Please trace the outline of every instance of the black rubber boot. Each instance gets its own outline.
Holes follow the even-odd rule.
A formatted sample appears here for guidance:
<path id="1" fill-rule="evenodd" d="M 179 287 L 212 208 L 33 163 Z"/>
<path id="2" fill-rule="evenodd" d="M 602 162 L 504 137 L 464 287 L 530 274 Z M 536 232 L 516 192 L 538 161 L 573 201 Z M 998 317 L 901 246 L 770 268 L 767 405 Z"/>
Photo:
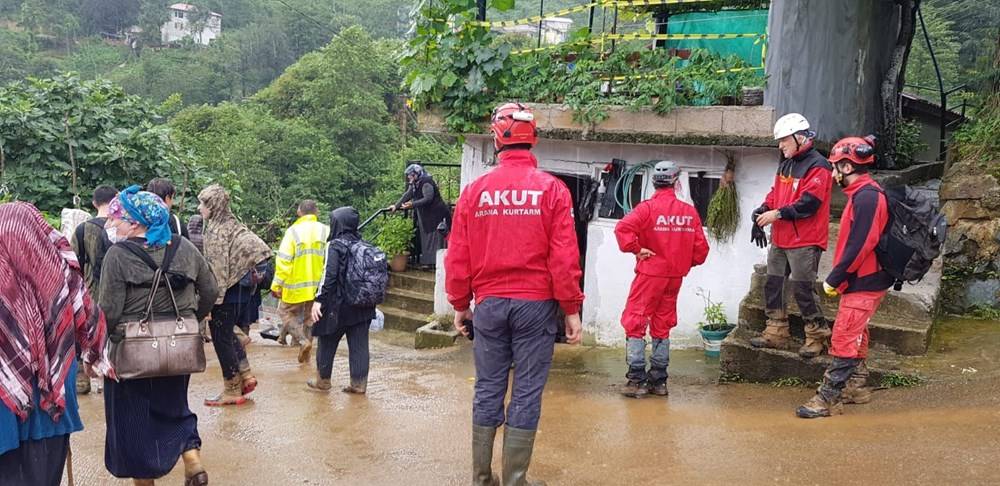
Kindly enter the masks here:
<path id="1" fill-rule="evenodd" d="M 472 486 L 500 486 L 499 478 L 493 474 L 491 466 L 493 453 L 494 441 L 497 429 L 494 427 L 489 427 L 473 425 L 472 443 L 473 473 Z"/>
<path id="2" fill-rule="evenodd" d="M 531 459 L 536 431 L 532 430 L 517 429 L 509 425 L 505 427 L 503 447 L 503 473 L 502 482 L 503 486 L 545 486 L 545 482 L 537 481 L 528 481 L 527 474 Z"/>

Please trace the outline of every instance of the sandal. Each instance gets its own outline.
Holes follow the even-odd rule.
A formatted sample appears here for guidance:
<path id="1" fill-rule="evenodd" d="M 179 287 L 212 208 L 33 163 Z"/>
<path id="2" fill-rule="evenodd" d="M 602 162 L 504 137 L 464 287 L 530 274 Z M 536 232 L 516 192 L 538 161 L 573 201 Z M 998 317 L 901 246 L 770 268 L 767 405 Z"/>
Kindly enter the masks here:
<path id="1" fill-rule="evenodd" d="M 206 472 L 202 471 L 190 477 L 185 480 L 184 486 L 208 486 L 208 476 Z"/>

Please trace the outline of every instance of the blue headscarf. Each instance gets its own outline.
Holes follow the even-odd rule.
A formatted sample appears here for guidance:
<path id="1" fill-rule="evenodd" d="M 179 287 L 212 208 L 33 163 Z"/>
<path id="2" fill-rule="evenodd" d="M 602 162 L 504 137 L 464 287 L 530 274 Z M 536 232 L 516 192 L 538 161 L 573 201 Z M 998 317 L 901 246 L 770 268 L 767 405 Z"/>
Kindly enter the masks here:
<path id="1" fill-rule="evenodd" d="M 168 244 L 172 235 L 169 225 L 170 216 L 167 207 L 160 197 L 150 192 L 142 191 L 140 185 L 132 185 L 119 193 L 118 197 L 109 204 L 109 215 L 130 222 L 141 224 L 147 228 L 146 235 L 147 245 L 151 247 L 162 247 Z"/>

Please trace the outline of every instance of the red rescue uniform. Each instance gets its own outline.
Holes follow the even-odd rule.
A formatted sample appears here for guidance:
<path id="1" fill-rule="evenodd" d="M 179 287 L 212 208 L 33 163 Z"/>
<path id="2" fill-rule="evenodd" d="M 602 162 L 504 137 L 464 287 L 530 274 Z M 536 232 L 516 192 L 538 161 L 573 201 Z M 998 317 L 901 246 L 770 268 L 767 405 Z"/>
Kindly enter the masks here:
<path id="1" fill-rule="evenodd" d="M 469 309 L 473 296 L 477 304 L 488 297 L 507 298 L 533 301 L 556 300 L 567 315 L 579 313 L 584 296 L 580 288 L 582 274 L 570 192 L 562 181 L 537 169 L 537 160 L 529 150 L 509 150 L 499 153 L 499 167 L 469 184 L 463 191 L 457 203 L 445 261 L 446 271 L 446 289 L 450 303 L 459 312 Z"/>
<path id="2" fill-rule="evenodd" d="M 683 277 L 687 275 L 692 267 L 704 263 L 710 250 L 697 210 L 691 205 L 677 199 L 673 188 L 658 189 L 652 198 L 639 204 L 617 224 L 615 231 L 620 251 L 637 254 L 644 248 L 651 250 L 656 255 L 636 263 L 635 274 L 621 322 L 628 338 L 645 338 L 647 325 L 653 339 L 668 339 L 670 330 L 677 325 L 676 302 Z"/>
<path id="3" fill-rule="evenodd" d="M 835 252 L 833 268 L 825 282 L 842 293 L 831 340 L 830 355 L 842 358 L 863 358 L 867 357 L 869 338 L 868 323 L 895 279 L 879 265 L 875 250 L 888 222 L 889 216 L 887 200 L 879 185 L 867 174 L 862 174 L 844 190 L 848 200 L 841 219 L 841 228 Z"/>
<path id="4" fill-rule="evenodd" d="M 832 188 L 832 166 L 821 154 L 811 147 L 811 142 L 800 153 L 781 162 L 772 187 L 765 199 L 764 206 L 769 210 L 778 209 L 782 217 L 772 224 L 771 235 L 772 243 L 776 248 L 791 249 L 815 246 L 824 250 L 828 247 L 830 212 L 830 200 Z"/>

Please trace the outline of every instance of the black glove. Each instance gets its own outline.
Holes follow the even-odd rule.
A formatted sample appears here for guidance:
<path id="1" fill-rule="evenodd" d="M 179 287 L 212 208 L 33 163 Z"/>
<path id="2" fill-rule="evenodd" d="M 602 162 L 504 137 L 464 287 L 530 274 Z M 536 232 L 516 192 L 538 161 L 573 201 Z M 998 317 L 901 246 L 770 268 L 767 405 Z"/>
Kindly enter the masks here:
<path id="1" fill-rule="evenodd" d="M 752 227 L 751 234 L 751 242 L 755 244 L 760 248 L 766 248 L 768 244 L 767 237 L 765 231 L 755 223 L 754 223 Z"/>

